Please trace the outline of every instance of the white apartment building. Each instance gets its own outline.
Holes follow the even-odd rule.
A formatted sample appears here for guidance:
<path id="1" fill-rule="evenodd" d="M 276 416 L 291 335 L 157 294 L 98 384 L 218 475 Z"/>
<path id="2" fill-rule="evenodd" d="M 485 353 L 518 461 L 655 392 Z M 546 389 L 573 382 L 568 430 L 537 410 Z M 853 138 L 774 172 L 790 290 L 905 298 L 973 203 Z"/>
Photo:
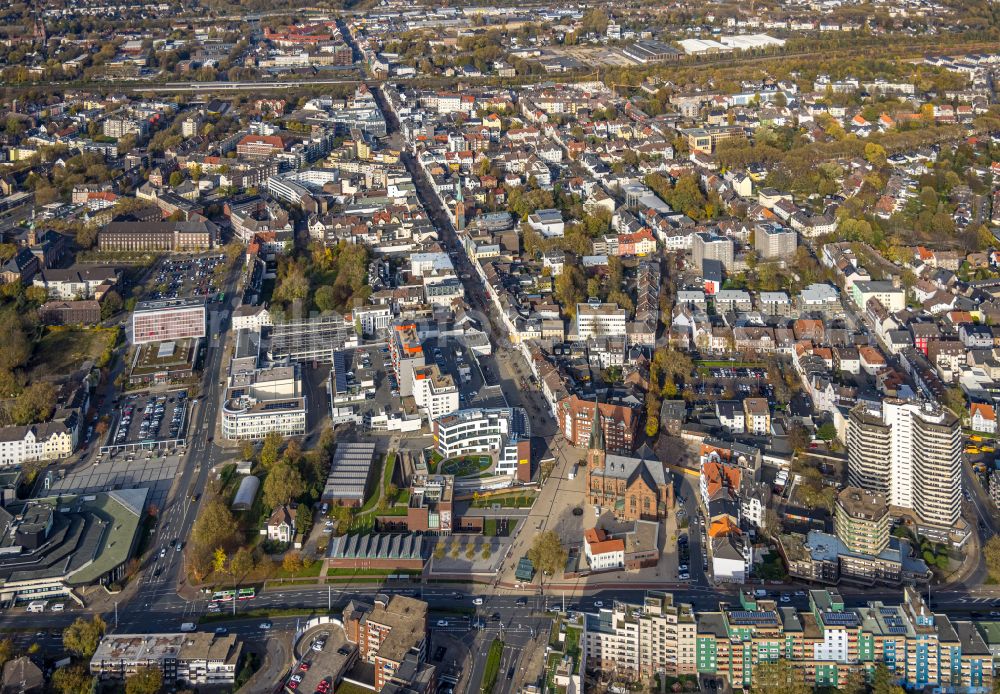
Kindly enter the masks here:
<path id="1" fill-rule="evenodd" d="M 276 432 L 286 437 L 306 434 L 306 399 L 301 386 L 301 380 L 297 365 L 278 366 L 233 374 L 230 378 L 222 408 L 222 429 L 224 437 L 231 440 L 260 440 L 269 433 Z"/>
<path id="2" fill-rule="evenodd" d="M 411 386 L 415 404 L 424 412 L 429 422 L 459 409 L 459 391 L 451 375 L 442 373 L 436 364 L 413 369 L 411 373 L 413 381 Z"/>
<path id="3" fill-rule="evenodd" d="M 367 306 L 353 311 L 352 317 L 363 335 L 375 335 L 387 330 L 391 322 L 392 316 L 391 310 L 389 306 Z"/>
<path id="4" fill-rule="evenodd" d="M 273 321 L 269 312 L 265 306 L 241 305 L 232 312 L 231 326 L 234 331 L 242 329 L 248 329 L 258 331 L 265 327 L 269 327 L 273 325 Z"/>
<path id="5" fill-rule="evenodd" d="M 880 410 L 863 405 L 854 408 L 849 416 L 847 440 L 850 483 L 863 489 L 884 494 L 891 506 L 913 510 L 924 524 L 941 528 L 952 528 L 958 520 L 961 508 L 961 429 L 959 419 L 949 411 L 933 403 L 924 403 L 895 399 L 885 399 Z"/>
<path id="6" fill-rule="evenodd" d="M 597 614 L 585 614 L 583 639 L 588 666 L 623 674 L 646 676 L 661 672 L 671 676 L 694 674 L 697 670 L 697 627 L 691 606 L 687 604 L 674 604 L 672 595 L 656 591 L 651 591 L 646 594 L 642 605 L 630 605 L 616 602 L 611 609 L 603 609 Z"/>
<path id="7" fill-rule="evenodd" d="M 33 286 L 45 288 L 49 300 L 70 300 L 100 298 L 100 293 L 109 290 L 118 283 L 120 272 L 114 268 L 106 267 L 95 267 L 91 268 L 76 266 L 64 269 L 51 268 L 42 270 L 33 277 Z"/>
<path id="8" fill-rule="evenodd" d="M 208 632 L 162 634 L 116 634 L 104 636 L 90 661 L 90 673 L 101 679 L 124 679 L 144 666 L 162 670 L 164 682 L 182 681 L 186 684 L 196 684 L 216 686 L 233 684 L 241 657 L 242 646 L 236 635 L 220 635 Z"/>
<path id="9" fill-rule="evenodd" d="M 8 426 L 0 428 L 0 466 L 12 466 L 34 461 L 57 460 L 71 456 L 77 442 L 77 431 L 60 421 L 49 422 L 24 426 Z"/>
<path id="10" fill-rule="evenodd" d="M 851 297 L 857 307 L 865 310 L 869 299 L 876 298 L 891 313 L 903 310 L 905 306 L 905 291 L 900 287 L 895 286 L 891 280 L 861 280 L 853 283 L 850 290 Z"/>
<path id="11" fill-rule="evenodd" d="M 578 303 L 576 310 L 576 335 L 578 340 L 585 340 L 593 337 L 610 336 L 625 336 L 627 317 L 627 311 L 621 308 L 615 303 L 595 303 Z"/>

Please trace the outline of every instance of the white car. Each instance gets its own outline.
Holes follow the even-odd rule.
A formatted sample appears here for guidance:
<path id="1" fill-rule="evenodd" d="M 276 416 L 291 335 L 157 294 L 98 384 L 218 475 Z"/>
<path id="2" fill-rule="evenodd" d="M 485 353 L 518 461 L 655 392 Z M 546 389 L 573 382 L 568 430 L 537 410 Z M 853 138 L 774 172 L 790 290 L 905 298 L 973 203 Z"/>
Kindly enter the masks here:
<path id="1" fill-rule="evenodd" d="M 272 626 L 270 622 L 262 622 L 259 626 L 260 631 L 261 630 L 270 630 Z"/>
<path id="2" fill-rule="evenodd" d="M 681 580 L 685 580 L 685 581 L 690 579 L 690 577 L 688 573 L 680 573 L 678 577 L 680 581 Z"/>
<path id="3" fill-rule="evenodd" d="M 593 607 L 602 608 L 604 605 L 603 601 L 597 600 L 595 600 L 593 604 L 595 606 Z"/>
<path id="4" fill-rule="evenodd" d="M 779 599 L 781 603 L 789 603 L 790 601 L 790 597 L 786 594 L 781 594 Z"/>
<path id="5" fill-rule="evenodd" d="M 438 620 L 437 622 L 437 626 L 440 627 L 448 627 L 449 623 L 447 620 Z"/>
<path id="6" fill-rule="evenodd" d="M 473 599 L 472 604 L 478 606 L 483 605 L 484 601 L 482 597 L 477 597 Z"/>

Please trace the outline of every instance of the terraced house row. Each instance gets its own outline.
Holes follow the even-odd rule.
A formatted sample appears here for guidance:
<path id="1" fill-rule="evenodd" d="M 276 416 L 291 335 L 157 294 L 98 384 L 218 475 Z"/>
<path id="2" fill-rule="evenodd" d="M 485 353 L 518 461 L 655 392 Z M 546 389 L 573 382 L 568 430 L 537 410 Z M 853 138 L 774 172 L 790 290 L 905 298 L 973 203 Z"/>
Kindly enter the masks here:
<path id="1" fill-rule="evenodd" d="M 613 606 L 584 616 L 583 659 L 587 666 L 628 680 L 663 672 L 672 676 L 694 675 L 724 679 L 733 688 L 753 686 L 754 667 L 759 663 L 787 659 L 810 687 L 843 687 L 850 672 L 862 669 L 870 681 L 878 664 L 885 665 L 899 684 L 910 690 L 930 687 L 991 689 L 994 676 L 993 656 L 978 624 L 933 613 L 916 590 L 906 587 L 901 605 L 887 605 L 875 600 L 863 607 L 847 608 L 838 592 L 829 590 L 810 590 L 808 610 L 800 610 L 742 591 L 738 604 L 720 603 L 718 612 L 695 612 L 689 604 L 675 604 L 671 593 L 648 592 L 641 606 L 617 602 Z"/>

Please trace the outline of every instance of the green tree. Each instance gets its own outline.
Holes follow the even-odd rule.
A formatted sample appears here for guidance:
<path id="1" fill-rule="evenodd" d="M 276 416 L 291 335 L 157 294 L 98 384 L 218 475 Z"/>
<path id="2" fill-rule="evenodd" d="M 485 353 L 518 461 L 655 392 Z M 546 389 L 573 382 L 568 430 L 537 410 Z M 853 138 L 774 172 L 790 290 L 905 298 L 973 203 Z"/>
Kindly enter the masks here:
<path id="1" fill-rule="evenodd" d="M 238 543 L 239 532 L 236 520 L 225 502 L 220 497 L 214 497 L 208 503 L 203 505 L 192 529 L 192 540 L 195 544 L 212 552 L 217 548 L 228 549 Z"/>
<path id="2" fill-rule="evenodd" d="M 987 570 L 990 576 L 993 581 L 1000 581 L 1000 536 L 995 535 L 987 541 L 983 547 L 983 555 Z"/>
<path id="3" fill-rule="evenodd" d="M 36 381 L 28 386 L 20 393 L 11 409 L 11 417 L 16 425 L 24 425 L 36 422 L 44 422 L 50 418 L 54 410 L 56 402 L 56 390 L 53 384 L 43 381 Z"/>
<path id="4" fill-rule="evenodd" d="M 872 686 L 871 690 L 872 694 L 903 694 L 904 690 L 895 683 L 895 677 L 885 664 L 879 663 L 875 668 L 872 680 Z"/>
<path id="5" fill-rule="evenodd" d="M 803 424 L 795 423 L 788 430 L 789 446 L 797 453 L 801 452 L 807 448 L 812 440 L 808 430 Z"/>
<path id="6" fill-rule="evenodd" d="M 233 577 L 235 581 L 241 581 L 253 571 L 255 564 L 252 551 L 246 547 L 240 547 L 233 555 L 229 562 L 229 572 Z"/>
<path id="7" fill-rule="evenodd" d="M 9 311 L 4 315 L 0 317 L 0 344 L 4 344 L 4 349 L 0 351 L 0 369 L 12 370 L 26 364 L 32 352 L 32 345 L 22 325 L 20 318 L 13 311 Z"/>
<path id="8" fill-rule="evenodd" d="M 0 669 L 7 662 L 13 658 L 15 652 L 15 648 L 13 642 L 9 638 L 0 639 Z"/>
<path id="9" fill-rule="evenodd" d="M 878 168 L 885 166 L 886 162 L 886 149 L 881 145 L 873 142 L 869 142 L 865 144 L 864 152 L 864 156 L 866 160 L 874 166 Z"/>
<path id="10" fill-rule="evenodd" d="M 337 296 L 333 286 L 328 285 L 324 285 L 316 289 L 313 298 L 313 302 L 318 310 L 322 312 L 333 311 L 337 308 Z"/>
<path id="11" fill-rule="evenodd" d="M 764 694 L 812 694 L 813 688 L 807 685 L 804 679 L 804 672 L 796 670 L 790 661 L 782 659 L 773 662 L 763 661 L 759 662 L 753 667 L 752 680 L 752 692 Z"/>
<path id="12" fill-rule="evenodd" d="M 72 624 L 63 630 L 63 644 L 66 649 L 86 659 L 90 658 L 95 652 L 100 641 L 106 631 L 106 624 L 99 615 L 95 615 L 89 620 L 79 616 Z"/>
<path id="13" fill-rule="evenodd" d="M 301 474 L 296 468 L 283 461 L 272 468 L 268 473 L 263 484 L 263 498 L 265 505 L 272 509 L 288 503 L 302 494 L 305 487 Z"/>
<path id="14" fill-rule="evenodd" d="M 101 319 L 106 320 L 121 311 L 124 305 L 122 298 L 118 292 L 111 290 L 105 294 L 101 303 Z"/>
<path id="15" fill-rule="evenodd" d="M 279 459 L 280 450 L 283 439 L 281 435 L 276 432 L 269 432 L 264 438 L 260 454 L 260 461 L 265 469 L 270 469 Z"/>
<path id="16" fill-rule="evenodd" d="M 40 306 L 46 302 L 48 298 L 46 287 L 33 285 L 25 289 L 25 299 L 36 306 Z"/>
<path id="17" fill-rule="evenodd" d="M 83 694 L 91 691 L 95 679 L 82 664 L 64 666 L 54 671 L 51 678 L 52 687 L 59 694 Z"/>
<path id="18" fill-rule="evenodd" d="M 567 551 L 563 546 L 559 536 L 554 530 L 547 530 L 535 536 L 527 555 L 536 569 L 546 574 L 554 576 L 565 567 L 567 556 Z"/>
<path id="19" fill-rule="evenodd" d="M 170 174 L 169 179 L 169 184 L 172 188 L 178 186 L 183 182 L 184 178 L 183 173 L 175 170 Z"/>
<path id="20" fill-rule="evenodd" d="M 957 416 L 961 419 L 965 418 L 968 412 L 964 393 L 959 387 L 950 387 L 946 389 L 944 396 L 944 405 L 949 409 Z"/>
<path id="21" fill-rule="evenodd" d="M 274 291 L 274 300 L 285 303 L 289 303 L 298 300 L 303 300 L 307 298 L 309 293 L 309 281 L 304 272 L 297 264 L 290 267 L 284 276 L 280 278 Z"/>
<path id="22" fill-rule="evenodd" d="M 164 685 L 162 672 L 159 668 L 151 667 L 144 667 L 138 669 L 135 673 L 126 678 L 125 694 L 158 694 Z"/>

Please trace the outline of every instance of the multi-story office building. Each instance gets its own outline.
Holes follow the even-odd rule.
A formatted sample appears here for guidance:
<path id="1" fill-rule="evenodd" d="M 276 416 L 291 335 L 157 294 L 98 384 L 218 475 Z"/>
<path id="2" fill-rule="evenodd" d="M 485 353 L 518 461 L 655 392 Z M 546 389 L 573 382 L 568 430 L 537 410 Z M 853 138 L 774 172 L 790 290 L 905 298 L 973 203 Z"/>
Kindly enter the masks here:
<path id="1" fill-rule="evenodd" d="M 410 323 L 392 325 L 389 342 L 390 358 L 398 386 L 400 397 L 405 397 L 413 395 L 414 370 L 425 366 L 425 357 L 415 324 Z"/>
<path id="2" fill-rule="evenodd" d="M 886 399 L 879 410 L 866 405 L 858 405 L 850 412 L 848 428 L 849 479 L 851 484 L 866 490 L 884 494 L 890 506 L 912 510 L 923 525 L 945 530 L 954 528 L 960 514 L 961 486 L 961 431 L 959 419 L 948 410 L 930 402 L 920 403 L 896 399 Z"/>
<path id="3" fill-rule="evenodd" d="M 791 258 L 795 253 L 797 246 L 797 233 L 793 229 L 774 223 L 762 223 L 755 226 L 754 233 L 754 246 L 761 258 L 766 260 Z"/>
<path id="4" fill-rule="evenodd" d="M 269 433 L 276 432 L 284 436 L 304 435 L 306 428 L 306 399 L 302 389 L 298 365 L 278 366 L 233 374 L 230 378 L 222 408 L 222 431 L 225 438 L 232 440 L 261 440 Z"/>
<path id="5" fill-rule="evenodd" d="M 132 344 L 137 344 L 206 337 L 206 309 L 204 301 L 200 299 L 170 299 L 138 302 L 132 315 Z"/>
<path id="6" fill-rule="evenodd" d="M 459 391 L 451 375 L 442 373 L 436 364 L 411 370 L 413 380 L 411 388 L 415 403 L 425 414 L 429 422 L 459 409 Z"/>
<path id="7" fill-rule="evenodd" d="M 148 252 L 152 251 L 183 252 L 204 251 L 213 248 L 219 235 L 217 228 L 211 221 L 197 222 L 134 222 L 121 221 L 110 223 L 98 233 L 98 247 L 103 252 Z"/>
<path id="8" fill-rule="evenodd" d="M 90 673 L 101 679 L 125 679 L 142 668 L 154 668 L 162 671 L 164 683 L 180 681 L 188 685 L 231 686 L 235 681 L 237 670 L 241 664 L 242 644 L 236 635 L 221 635 L 207 631 L 187 633 L 133 634 L 119 634 L 107 635 L 102 639 L 90 661 Z"/>
<path id="9" fill-rule="evenodd" d="M 578 340 L 586 340 L 594 337 L 613 336 L 623 336 L 625 332 L 628 313 L 615 303 L 578 303 L 576 309 L 576 335 Z"/>
<path id="10" fill-rule="evenodd" d="M 520 408 L 501 408 L 497 409 L 469 409 L 455 411 L 433 420 L 434 441 L 437 452 L 445 459 L 466 455 L 485 454 L 493 456 L 496 462 L 495 473 L 515 476 L 519 480 L 525 482 L 531 480 L 530 447 L 531 428 L 525 411 Z"/>

